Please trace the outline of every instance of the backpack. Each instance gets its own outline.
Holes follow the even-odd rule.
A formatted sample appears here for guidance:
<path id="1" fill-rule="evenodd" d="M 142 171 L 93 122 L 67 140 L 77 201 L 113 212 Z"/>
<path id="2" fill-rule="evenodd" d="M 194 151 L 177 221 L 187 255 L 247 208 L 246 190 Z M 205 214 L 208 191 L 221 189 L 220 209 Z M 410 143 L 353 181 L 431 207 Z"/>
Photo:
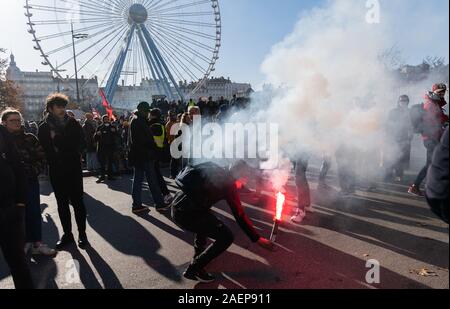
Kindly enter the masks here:
<path id="1" fill-rule="evenodd" d="M 414 133 L 417 134 L 422 134 L 424 131 L 424 116 L 425 112 L 424 105 L 423 103 L 421 104 L 413 105 L 410 109 L 410 116 L 413 129 Z"/>

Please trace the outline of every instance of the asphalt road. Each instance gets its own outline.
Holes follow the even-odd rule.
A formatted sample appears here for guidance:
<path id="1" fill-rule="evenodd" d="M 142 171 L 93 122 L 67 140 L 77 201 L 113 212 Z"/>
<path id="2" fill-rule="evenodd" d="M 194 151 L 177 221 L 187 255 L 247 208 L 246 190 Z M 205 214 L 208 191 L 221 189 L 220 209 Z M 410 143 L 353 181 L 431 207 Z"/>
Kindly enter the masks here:
<path id="1" fill-rule="evenodd" d="M 449 240 L 448 227 L 432 214 L 423 200 L 406 195 L 407 185 L 380 184 L 375 192 L 358 191 L 355 196 L 343 199 L 337 195 L 337 182 L 332 171 L 328 180 L 334 189 L 323 191 L 316 190 L 317 169 L 313 168 L 310 176 L 315 212 L 309 215 L 301 225 L 291 224 L 288 219 L 295 204 L 291 193 L 285 211 L 285 219 L 281 227 L 276 252 L 267 252 L 251 243 L 235 222 L 225 204 L 219 204 L 214 209 L 217 214 L 235 233 L 235 243 L 230 250 L 211 264 L 207 269 L 216 275 L 218 280 L 211 284 L 201 284 L 183 279 L 181 274 L 188 264 L 193 254 L 192 244 L 193 237 L 180 229 L 165 216 L 153 210 L 149 215 L 138 217 L 131 214 L 131 176 L 125 176 L 118 181 L 97 185 L 94 178 L 85 178 L 86 203 L 88 210 L 88 234 L 92 247 L 86 251 L 78 250 L 75 246 L 58 254 L 56 258 L 30 258 L 30 265 L 36 285 L 40 288 L 64 289 L 87 288 L 141 288 L 164 289 L 241 288 L 262 289 L 266 288 L 279 289 L 290 288 L 299 289 L 322 288 L 353 289 L 380 288 L 449 288 L 448 266 L 449 262 Z M 249 215 L 262 235 L 268 237 L 271 231 L 274 205 L 273 194 L 267 192 L 262 198 L 251 192 L 242 194 L 243 202 Z M 41 191 L 44 242 L 54 245 L 61 233 L 61 229 L 54 196 L 48 183 L 43 181 Z M 370 284 L 366 282 L 366 274 L 370 269 L 365 266 L 368 260 L 377 260 L 380 266 L 380 284 Z M 0 257 L 0 288 L 13 288 L 12 281 L 2 257 Z M 146 205 L 152 205 L 148 191 L 144 191 Z M 171 184 L 170 188 L 174 193 L 177 189 Z"/>

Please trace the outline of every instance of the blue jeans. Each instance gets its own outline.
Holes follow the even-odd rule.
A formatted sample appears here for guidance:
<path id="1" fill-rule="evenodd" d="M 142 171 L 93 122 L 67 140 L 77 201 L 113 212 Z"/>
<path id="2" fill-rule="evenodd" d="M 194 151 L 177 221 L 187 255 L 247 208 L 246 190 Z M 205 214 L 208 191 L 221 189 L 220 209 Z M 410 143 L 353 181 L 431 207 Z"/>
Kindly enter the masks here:
<path id="1" fill-rule="evenodd" d="M 145 177 L 146 177 L 149 188 L 156 206 L 164 206 L 164 202 L 161 190 L 157 176 L 155 161 L 147 161 L 142 166 L 134 168 L 134 175 L 132 191 L 133 207 L 142 207 L 142 196 L 141 198 L 142 190 L 142 185 Z"/>
<path id="2" fill-rule="evenodd" d="M 94 171 L 98 170 L 99 167 L 98 166 L 99 164 L 97 158 L 97 153 L 95 152 L 87 152 L 86 155 L 86 161 L 87 169 L 90 171 Z"/>
<path id="3" fill-rule="evenodd" d="M 428 170 L 432 162 L 435 149 L 439 145 L 439 141 L 430 140 L 426 140 L 425 142 L 424 140 L 424 145 L 427 151 L 427 159 L 426 164 L 423 168 L 419 173 L 417 177 L 415 183 L 414 181 L 415 186 L 419 188 L 423 182 L 426 178 Z"/>
<path id="4" fill-rule="evenodd" d="M 42 221 L 40 203 L 40 188 L 39 183 L 37 177 L 32 179 L 28 179 L 27 190 L 27 199 L 25 211 L 25 220 L 26 242 L 33 243 L 40 242 L 42 239 L 41 223 Z"/>

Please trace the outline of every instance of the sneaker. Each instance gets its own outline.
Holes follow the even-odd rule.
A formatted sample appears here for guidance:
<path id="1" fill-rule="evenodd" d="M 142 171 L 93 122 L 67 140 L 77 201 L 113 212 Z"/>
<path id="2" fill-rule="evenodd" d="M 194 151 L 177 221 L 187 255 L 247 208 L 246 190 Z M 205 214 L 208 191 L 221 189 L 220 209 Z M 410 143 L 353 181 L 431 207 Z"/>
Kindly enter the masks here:
<path id="1" fill-rule="evenodd" d="M 72 244 L 75 242 L 74 238 L 72 234 L 68 234 L 67 236 L 65 233 L 57 243 L 56 246 L 56 250 L 58 250 L 59 251 Z"/>
<path id="2" fill-rule="evenodd" d="M 197 281 L 204 283 L 210 283 L 214 281 L 215 281 L 215 277 L 203 270 L 197 271 L 190 265 L 183 275 L 185 278 L 190 280 Z"/>
<path id="3" fill-rule="evenodd" d="M 83 234 L 79 236 L 78 245 L 79 248 L 81 249 L 85 249 L 90 246 L 90 244 L 86 235 L 84 234 Z"/>
<path id="4" fill-rule="evenodd" d="M 199 282 L 206 283 L 210 283 L 214 281 L 215 281 L 215 277 L 207 272 L 203 269 L 199 271 L 198 271 L 196 275 L 196 277 Z"/>
<path id="5" fill-rule="evenodd" d="M 32 248 L 32 255 L 36 255 L 51 256 L 55 256 L 57 252 L 57 251 L 53 249 L 48 247 L 49 246 L 45 244 L 41 244 L 37 246 L 38 247 L 34 246 Z"/>
<path id="6" fill-rule="evenodd" d="M 169 195 L 164 196 L 164 203 L 168 205 L 170 205 L 173 201 L 174 199 L 172 195 L 171 194 L 167 194 Z"/>
<path id="7" fill-rule="evenodd" d="M 298 224 L 301 223 L 306 216 L 306 215 L 305 211 L 298 209 L 297 209 L 296 213 L 291 217 L 291 221 Z"/>
<path id="8" fill-rule="evenodd" d="M 413 185 L 409 188 L 408 192 L 409 194 L 414 195 L 419 197 L 423 197 L 424 195 L 422 191 L 421 192 L 420 188 L 415 185 Z"/>
<path id="9" fill-rule="evenodd" d="M 106 179 L 106 178 L 102 176 L 103 177 L 101 177 L 95 182 L 98 184 L 99 184 L 105 181 Z"/>
<path id="10" fill-rule="evenodd" d="M 142 206 L 138 207 L 133 206 L 132 210 L 133 214 L 137 214 L 146 213 L 150 212 L 150 209 L 146 207 Z"/>

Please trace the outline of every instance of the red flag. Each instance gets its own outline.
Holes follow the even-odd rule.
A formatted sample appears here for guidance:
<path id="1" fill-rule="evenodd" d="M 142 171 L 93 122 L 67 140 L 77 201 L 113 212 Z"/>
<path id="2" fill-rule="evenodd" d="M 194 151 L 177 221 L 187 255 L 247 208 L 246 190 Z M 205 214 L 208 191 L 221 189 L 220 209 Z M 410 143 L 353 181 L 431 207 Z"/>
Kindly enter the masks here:
<path id="1" fill-rule="evenodd" d="M 102 103 L 103 107 L 105 107 L 107 113 L 110 119 L 114 121 L 116 120 L 116 118 L 113 113 L 113 109 L 109 103 L 107 99 L 103 89 L 99 89 L 99 93 L 102 99 Z"/>

